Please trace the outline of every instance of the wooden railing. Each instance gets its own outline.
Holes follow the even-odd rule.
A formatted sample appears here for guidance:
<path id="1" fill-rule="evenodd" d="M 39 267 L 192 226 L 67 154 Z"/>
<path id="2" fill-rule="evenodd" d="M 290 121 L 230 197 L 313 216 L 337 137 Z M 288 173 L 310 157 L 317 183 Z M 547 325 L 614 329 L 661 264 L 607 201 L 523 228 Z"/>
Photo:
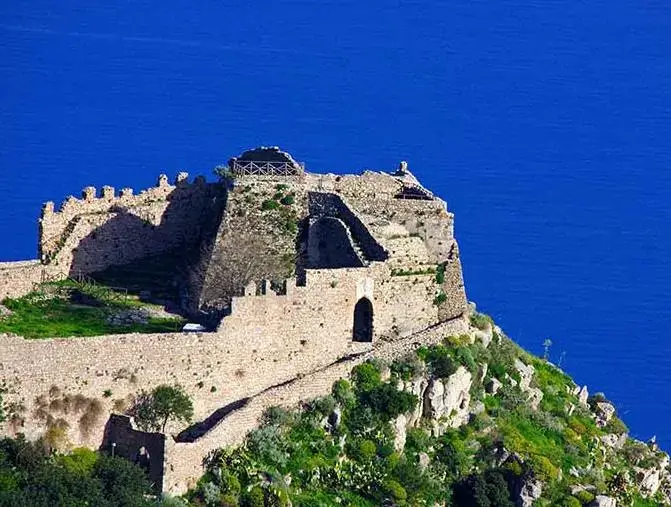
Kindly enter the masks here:
<path id="1" fill-rule="evenodd" d="M 283 161 L 262 161 L 240 160 L 233 160 L 230 167 L 232 174 L 240 176 L 246 175 L 263 176 L 299 176 L 303 174 L 305 170 L 303 163 L 294 163 Z"/>

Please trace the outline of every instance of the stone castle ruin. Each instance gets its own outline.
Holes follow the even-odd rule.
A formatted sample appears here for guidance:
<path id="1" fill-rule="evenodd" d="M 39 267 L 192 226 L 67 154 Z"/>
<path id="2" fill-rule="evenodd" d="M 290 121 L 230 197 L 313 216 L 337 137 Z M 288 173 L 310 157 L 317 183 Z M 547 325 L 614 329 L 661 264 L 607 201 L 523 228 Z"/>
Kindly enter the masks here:
<path id="1" fill-rule="evenodd" d="M 332 382 L 347 375 L 353 365 L 370 357 L 394 357 L 417 346 L 466 329 L 467 303 L 452 215 L 444 202 L 422 186 L 403 163 L 392 173 L 366 171 L 360 175 L 313 174 L 278 148 L 260 148 L 243 153 L 220 170 L 221 180 L 215 184 L 180 173 L 171 185 L 163 174 L 155 187 L 138 193 L 86 187 L 80 199 L 69 197 L 57 210 L 53 203 L 45 203 L 40 220 L 39 260 L 0 264 L 0 298 L 24 296 L 41 282 L 82 275 L 101 278 L 113 272 L 139 273 L 149 265 L 159 280 L 168 281 L 174 296 L 171 304 L 190 319 L 201 323 L 211 331 L 150 334 L 122 334 L 83 338 L 29 340 L 15 335 L 0 335 L 0 380 L 7 388 L 5 399 L 17 416 L 0 430 L 37 438 L 45 432 L 49 417 L 63 419 L 70 443 L 108 450 L 113 446 L 130 460 L 148 456 L 145 463 L 158 489 L 182 493 L 202 474 L 201 460 L 215 448 L 238 443 L 257 422 L 264 408 L 272 404 L 290 405 L 329 392 Z M 165 435 L 139 432 L 123 413 L 128 400 L 140 390 L 177 382 L 193 398 L 196 423 L 187 428 L 169 427 Z M 74 398 L 98 403 L 98 417 L 82 430 Z M 56 415 L 44 414 L 44 406 L 55 407 Z"/>

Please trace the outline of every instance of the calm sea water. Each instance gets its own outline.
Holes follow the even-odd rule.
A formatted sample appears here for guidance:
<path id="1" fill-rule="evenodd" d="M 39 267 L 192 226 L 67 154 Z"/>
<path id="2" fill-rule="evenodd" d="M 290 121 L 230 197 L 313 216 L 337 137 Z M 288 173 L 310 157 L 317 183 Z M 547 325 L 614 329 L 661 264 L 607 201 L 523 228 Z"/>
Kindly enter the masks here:
<path id="1" fill-rule="evenodd" d="M 545 337 L 554 340 L 551 355 L 578 381 L 613 398 L 634 435 L 644 439 L 656 434 L 665 447 L 671 448 L 671 343 L 669 339 L 671 268 L 671 146 L 671 9 L 661 0 L 530 1 L 343 1 L 130 2 L 102 0 L 95 5 L 16 0 L 0 4 L 0 259 L 10 260 L 34 257 L 40 202 L 61 199 L 88 184 L 143 187 L 153 184 L 159 172 L 211 173 L 211 167 L 250 146 L 279 144 L 316 171 L 354 172 L 364 168 L 391 169 L 403 158 L 422 181 L 446 199 L 455 216 L 469 298 L 494 317 L 520 344 L 539 354 Z"/>

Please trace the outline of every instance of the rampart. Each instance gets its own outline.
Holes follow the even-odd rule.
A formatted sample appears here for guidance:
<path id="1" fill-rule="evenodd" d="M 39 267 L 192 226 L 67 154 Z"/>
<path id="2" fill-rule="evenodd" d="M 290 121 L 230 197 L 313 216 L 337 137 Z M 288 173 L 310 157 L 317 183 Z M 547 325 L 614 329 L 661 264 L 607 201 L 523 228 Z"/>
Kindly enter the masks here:
<path id="1" fill-rule="evenodd" d="M 201 239 L 201 233 L 221 212 L 221 205 L 217 201 L 225 200 L 223 187 L 219 184 L 206 183 L 203 177 L 198 177 L 193 183 L 189 183 L 187 173 L 179 173 L 174 185 L 170 185 L 166 176 L 161 175 L 156 186 L 134 195 L 132 189 L 124 188 L 117 197 L 114 187 L 105 186 L 98 197 L 95 187 L 85 187 L 80 200 L 70 196 L 56 212 L 53 202 L 45 202 L 40 221 L 40 239 L 39 243 L 40 259 L 43 263 L 57 266 L 58 270 L 66 274 L 92 273 L 114 265 L 121 265 L 147 256 L 198 243 Z"/>
<path id="2" fill-rule="evenodd" d="M 127 188 L 117 197 L 113 188 L 104 186 L 101 197 L 89 186 L 81 199 L 68 198 L 58 211 L 48 202 L 42 211 L 40 243 L 41 261 L 0 264 L 0 295 L 16 296 L 27 293 L 35 283 L 67 274 L 90 273 L 176 248 L 201 260 L 197 282 L 204 294 L 227 285 L 225 316 L 212 333 L 125 334 L 84 338 L 29 340 L 15 336 L 0 335 L 0 380 L 9 388 L 4 398 L 12 412 L 3 432 L 36 438 L 55 425 L 66 429 L 71 445 L 101 446 L 109 413 L 124 413 L 138 392 L 163 384 L 181 384 L 194 401 L 195 423 L 191 428 L 167 427 L 167 433 L 179 436 L 166 439 L 164 488 L 181 492 L 199 474 L 202 457 L 211 449 L 238 441 L 256 422 L 262 408 L 272 402 L 292 403 L 324 392 L 360 358 L 375 351 L 395 351 L 394 343 L 412 344 L 415 336 L 436 336 L 444 322 L 459 322 L 467 307 L 458 248 L 453 233 L 453 216 L 442 201 L 433 197 L 406 171 L 399 176 L 367 171 L 361 176 L 316 175 L 307 173 L 285 179 L 273 174 L 241 176 L 231 185 L 205 183 L 201 178 L 190 184 L 182 173 L 171 186 L 162 175 L 156 187 L 134 195 Z M 115 438 L 129 440 L 128 456 L 141 440 L 160 448 L 160 442 L 115 419 Z"/>

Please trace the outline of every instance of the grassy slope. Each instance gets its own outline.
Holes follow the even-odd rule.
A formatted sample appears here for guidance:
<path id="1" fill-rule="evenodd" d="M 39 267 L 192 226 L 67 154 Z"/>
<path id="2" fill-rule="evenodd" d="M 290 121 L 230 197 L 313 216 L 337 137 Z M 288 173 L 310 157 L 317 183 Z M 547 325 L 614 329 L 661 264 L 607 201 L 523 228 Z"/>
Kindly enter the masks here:
<path id="1" fill-rule="evenodd" d="M 146 306 L 135 298 L 126 297 L 98 285 L 95 289 L 84 286 L 77 287 L 71 282 L 46 286 L 21 298 L 5 299 L 2 303 L 5 307 L 12 311 L 11 315 L 0 319 L 0 333 L 11 333 L 30 338 L 89 336 L 135 332 L 147 333 L 156 332 L 172 332 L 180 330 L 183 323 L 181 318 L 150 318 L 146 324 L 136 324 L 120 326 L 112 325 L 107 322 L 109 316 L 124 310 Z M 67 294 L 66 288 L 75 289 L 86 295 L 89 299 L 96 302 L 96 306 L 73 303 Z"/>
<path id="2" fill-rule="evenodd" d="M 263 427 L 250 433 L 244 446 L 223 450 L 213 457 L 197 489 L 188 494 L 191 505 L 286 505 L 289 497 L 294 506 L 341 505 L 365 506 L 391 501 L 398 505 L 430 505 L 439 501 L 449 505 L 512 505 L 512 486 L 531 474 L 546 483 L 538 506 L 586 506 L 595 496 L 587 492 L 570 495 L 570 486 L 591 485 L 600 493 L 618 496 L 620 505 L 657 506 L 657 502 L 640 498 L 635 490 L 633 466 L 650 464 L 659 458 L 646 445 L 629 440 L 622 450 L 614 451 L 600 444 L 600 436 L 627 431 L 617 417 L 605 428 L 598 428 L 590 409 L 582 407 L 573 393 L 576 385 L 567 375 L 554 366 L 523 351 L 506 337 L 497 337 L 488 348 L 468 342 L 467 337 L 449 337 L 443 345 L 420 349 L 417 354 L 390 365 L 392 379 L 383 383 L 379 373 L 387 367 L 370 363 L 354 369 L 351 383 L 342 381 L 335 384 L 332 395 L 313 402 L 300 411 L 269 410 Z M 414 396 L 397 390 L 398 379 L 409 380 L 422 376 L 447 377 L 461 364 L 476 374 L 482 363 L 489 363 L 488 379 L 471 387 L 471 406 L 481 399 L 487 409 L 460 429 L 447 429 L 442 436 L 431 436 L 428 420 L 409 430 L 404 451 L 394 451 L 391 421 L 419 402 Z M 518 375 L 513 364 L 517 357 L 536 368 L 532 386 L 542 389 L 544 396 L 538 411 L 530 409 L 526 395 L 508 379 Z M 505 385 L 495 396 L 484 394 L 483 383 L 495 376 Z M 500 464 L 493 459 L 495 449 L 502 447 L 521 458 Z M 342 422 L 336 429 L 324 423 L 336 406 L 342 414 Z M 420 465 L 420 452 L 430 458 L 427 466 Z M 570 416 L 566 411 L 570 405 L 576 406 Z M 623 476 L 629 478 L 622 487 Z"/>

